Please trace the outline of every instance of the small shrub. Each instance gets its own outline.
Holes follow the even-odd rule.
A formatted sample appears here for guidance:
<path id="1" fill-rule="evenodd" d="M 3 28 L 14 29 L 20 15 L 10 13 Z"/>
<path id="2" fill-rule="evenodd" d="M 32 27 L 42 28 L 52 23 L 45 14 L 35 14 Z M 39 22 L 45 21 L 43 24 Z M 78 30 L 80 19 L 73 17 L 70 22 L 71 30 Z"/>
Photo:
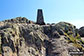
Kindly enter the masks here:
<path id="1" fill-rule="evenodd" d="M 74 46 L 83 50 L 84 50 L 84 47 L 81 45 L 84 45 L 84 42 L 81 38 L 79 34 L 76 34 L 78 35 L 74 37 L 72 34 L 69 35 L 66 33 L 63 34 L 68 38 L 70 39 L 68 40 L 67 38 L 66 41 L 67 39 L 69 43 L 72 42 L 73 43 L 73 47 Z"/>

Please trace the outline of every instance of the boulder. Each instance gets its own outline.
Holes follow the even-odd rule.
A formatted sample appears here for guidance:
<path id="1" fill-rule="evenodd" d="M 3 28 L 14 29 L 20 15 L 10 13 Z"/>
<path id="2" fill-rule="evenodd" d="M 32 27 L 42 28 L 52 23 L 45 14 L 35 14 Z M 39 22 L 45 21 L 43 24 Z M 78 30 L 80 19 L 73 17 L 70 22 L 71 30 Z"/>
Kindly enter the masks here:
<path id="1" fill-rule="evenodd" d="M 84 27 L 81 27 L 78 31 L 81 37 L 84 37 Z"/>
<path id="2" fill-rule="evenodd" d="M 68 34 L 72 34 L 74 38 L 75 35 L 76 37 L 76 33 L 75 29 L 76 31 L 76 26 L 73 25 L 69 23 L 65 22 L 60 22 L 55 25 L 55 26 L 57 29 L 59 33 L 61 28 L 61 32 L 63 32 L 63 31 Z"/>

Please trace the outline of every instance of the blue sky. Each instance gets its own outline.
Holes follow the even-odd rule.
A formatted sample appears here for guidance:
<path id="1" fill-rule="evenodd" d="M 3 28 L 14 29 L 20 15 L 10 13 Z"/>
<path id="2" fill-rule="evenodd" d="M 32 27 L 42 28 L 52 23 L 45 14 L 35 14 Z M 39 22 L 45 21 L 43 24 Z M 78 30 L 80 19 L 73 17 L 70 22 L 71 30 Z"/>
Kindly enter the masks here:
<path id="1" fill-rule="evenodd" d="M 76 27 L 78 28 L 82 26 L 84 26 L 84 0 L 0 0 L 0 21 L 7 19 L 9 19 L 19 17 L 19 16 L 28 18 L 29 20 L 36 21 L 37 13 L 37 9 L 43 9 L 43 12 L 46 24 L 47 23 L 57 23 L 61 21 L 63 21 L 71 23 L 74 25 L 78 26 Z"/>

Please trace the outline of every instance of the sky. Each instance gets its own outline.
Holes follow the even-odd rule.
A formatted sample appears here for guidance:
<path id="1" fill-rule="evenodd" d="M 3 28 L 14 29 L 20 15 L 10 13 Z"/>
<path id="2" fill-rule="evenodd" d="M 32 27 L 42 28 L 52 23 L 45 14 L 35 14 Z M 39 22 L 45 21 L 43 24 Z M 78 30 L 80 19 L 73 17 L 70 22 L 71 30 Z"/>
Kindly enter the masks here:
<path id="1" fill-rule="evenodd" d="M 84 0 L 0 0 L 0 21 L 8 19 L 10 19 L 18 17 L 25 17 L 29 19 L 29 20 L 36 21 L 37 15 L 37 9 L 42 9 L 43 10 L 43 14 L 45 22 L 48 23 L 57 23 L 61 21 L 68 22 L 74 25 L 78 28 L 82 27 L 83 25 L 84 27 Z"/>

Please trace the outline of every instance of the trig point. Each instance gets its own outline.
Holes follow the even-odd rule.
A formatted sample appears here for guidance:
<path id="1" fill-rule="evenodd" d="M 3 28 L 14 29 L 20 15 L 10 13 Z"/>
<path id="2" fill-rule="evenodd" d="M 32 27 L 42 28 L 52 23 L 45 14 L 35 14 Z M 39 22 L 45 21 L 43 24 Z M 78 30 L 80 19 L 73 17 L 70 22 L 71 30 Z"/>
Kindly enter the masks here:
<path id="1" fill-rule="evenodd" d="M 38 9 L 37 14 L 37 20 L 36 24 L 43 25 L 45 25 L 43 15 L 42 9 Z"/>

